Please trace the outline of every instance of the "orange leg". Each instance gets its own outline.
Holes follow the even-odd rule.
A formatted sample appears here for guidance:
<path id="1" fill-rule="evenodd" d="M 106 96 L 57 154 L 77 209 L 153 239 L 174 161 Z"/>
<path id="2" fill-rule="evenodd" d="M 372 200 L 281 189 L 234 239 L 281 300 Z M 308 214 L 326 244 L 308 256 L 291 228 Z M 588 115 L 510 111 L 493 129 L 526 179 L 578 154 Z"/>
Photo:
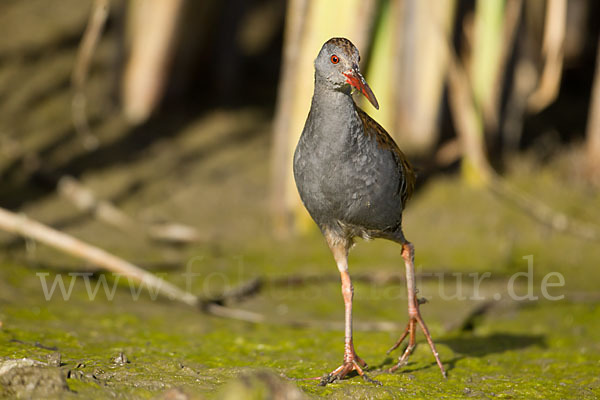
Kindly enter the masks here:
<path id="1" fill-rule="evenodd" d="M 337 368 L 330 373 L 322 377 L 319 385 L 324 386 L 335 381 L 343 379 L 346 375 L 352 371 L 356 371 L 363 379 L 371 383 L 380 384 L 379 382 L 370 378 L 365 374 L 364 370 L 368 365 L 356 354 L 353 343 L 352 326 L 352 312 L 353 288 L 349 273 L 347 264 L 348 246 L 344 244 L 329 244 L 332 251 L 340 272 L 341 278 L 342 293 L 345 307 L 345 342 L 343 363 Z"/>
<path id="2" fill-rule="evenodd" d="M 399 346 L 408 335 L 409 338 L 408 345 L 396 365 L 390 369 L 391 373 L 407 363 L 408 358 L 412 353 L 416 345 L 415 335 L 416 337 L 417 324 L 421 328 L 443 376 L 446 377 L 446 373 L 427 327 L 419 311 L 419 302 L 416 296 L 416 290 L 414 264 L 414 246 L 407 242 L 402 245 L 402 256 L 405 262 L 408 299 L 408 309 L 409 321 L 404 332 L 397 342 L 388 350 L 388 354 Z"/>

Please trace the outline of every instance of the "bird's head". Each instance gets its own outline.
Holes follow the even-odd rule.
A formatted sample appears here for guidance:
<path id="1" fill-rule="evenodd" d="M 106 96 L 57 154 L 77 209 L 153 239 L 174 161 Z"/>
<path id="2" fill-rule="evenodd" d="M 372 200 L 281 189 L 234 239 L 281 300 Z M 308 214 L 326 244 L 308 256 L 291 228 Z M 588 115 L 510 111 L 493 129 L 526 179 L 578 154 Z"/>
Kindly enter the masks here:
<path id="1" fill-rule="evenodd" d="M 324 44 L 315 60 L 315 70 L 318 79 L 324 82 L 324 84 L 336 90 L 349 91 L 352 86 L 363 94 L 377 110 L 379 106 L 375 96 L 359 70 L 358 64 L 360 60 L 360 56 L 357 48 L 353 45 L 351 41 L 345 38 L 332 38 Z"/>

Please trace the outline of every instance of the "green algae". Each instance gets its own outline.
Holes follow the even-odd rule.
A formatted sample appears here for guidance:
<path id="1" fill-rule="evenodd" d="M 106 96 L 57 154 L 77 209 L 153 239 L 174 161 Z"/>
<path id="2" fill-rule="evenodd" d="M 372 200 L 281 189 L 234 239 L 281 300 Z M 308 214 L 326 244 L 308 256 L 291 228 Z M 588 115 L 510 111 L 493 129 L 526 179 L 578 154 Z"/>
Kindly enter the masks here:
<path id="1" fill-rule="evenodd" d="M 71 391 L 63 395 L 75 398 L 151 398 L 172 388 L 209 398 L 227 396 L 227 383 L 264 368 L 301 389 L 309 397 L 397 398 L 407 396 L 419 398 L 594 398 L 600 395 L 600 307 L 594 294 L 598 248 L 564 235 L 546 234 L 543 244 L 538 240 L 541 228 L 516 211 L 498 204 L 486 194 L 466 189 L 456 190 L 457 180 L 444 178 L 422 191 L 407 214 L 406 228 L 417 245 L 418 272 L 490 272 L 493 277 L 479 288 L 488 302 L 498 292 L 505 298 L 507 281 L 514 272 L 527 272 L 527 255 L 534 255 L 534 293 L 541 298 L 540 283 L 547 272 L 561 272 L 565 277 L 565 286 L 552 289 L 567 296 L 559 301 L 497 302 L 491 311 L 478 318 L 468 332 L 460 330 L 460 321 L 482 301 L 443 298 L 439 294 L 439 280 L 422 280 L 420 293 L 430 300 L 422 309 L 449 375 L 443 380 L 422 338 L 408 365 L 393 374 L 386 372 L 399 354 L 385 355 L 401 331 L 367 331 L 359 329 L 354 334 L 357 351 L 370 365 L 369 374 L 384 384 L 379 388 L 355 376 L 323 388 L 307 378 L 318 377 L 340 365 L 342 350 L 342 331 L 329 325 L 319 328 L 318 321 L 342 321 L 342 302 L 335 278 L 301 285 L 265 285 L 260 293 L 234 306 L 265 314 L 270 322 L 259 325 L 207 316 L 200 311 L 142 293 L 136 301 L 125 284 L 120 284 L 110 302 L 101 288 L 94 302 L 89 300 L 84 280 L 76 280 L 69 301 L 55 295 L 47 302 L 41 292 L 39 272 L 49 272 L 48 280 L 57 272 L 39 270 L 21 263 L 5 261 L 0 271 L 3 293 L 0 299 L 0 329 L 1 357 L 13 359 L 27 357 L 42 361 L 57 350 L 63 358 L 61 367 Z M 321 238 L 316 234 L 295 241 L 276 244 L 263 237 L 232 250 L 223 247 L 219 252 L 193 251 L 188 265 L 196 275 L 188 282 L 179 270 L 163 274 L 166 278 L 197 293 L 216 293 L 256 277 L 278 277 L 301 274 L 335 274 L 335 267 Z M 355 322 L 395 321 L 400 328 L 405 320 L 405 293 L 401 282 L 379 284 L 360 280 L 355 283 Z M 377 268 L 391 273 L 400 267 L 397 248 L 391 243 L 359 243 L 351 255 L 351 271 L 357 274 Z M 440 198 L 444 199 L 444 211 L 466 196 L 473 203 L 469 210 L 458 211 L 428 234 L 428 213 L 436 213 Z M 512 226 L 519 239 L 500 249 L 493 246 Z M 467 218 L 461 234 L 449 235 L 457 218 Z M 284 321 L 317 321 L 309 327 L 293 328 Z M 470 213 L 486 215 L 493 210 L 497 215 L 484 223 Z M 129 362 L 117 365 L 113 359 L 124 352 Z M 528 290 L 524 281 L 515 289 L 521 294 Z M 463 287 L 468 295 L 473 286 L 465 283 Z M 433 243 L 438 236 L 451 239 Z M 453 280 L 445 279 L 445 286 L 452 286 Z"/>
<path id="2" fill-rule="evenodd" d="M 57 398 L 157 398 L 173 387 L 200 398 L 227 398 L 231 386 L 245 390 L 244 378 L 265 370 L 311 397 L 352 398 L 465 398 L 590 399 L 600 397 L 600 312 L 598 290 L 600 246 L 549 230 L 491 194 L 465 186 L 455 176 L 439 176 L 426 183 L 415 195 L 404 215 L 404 231 L 416 248 L 417 273 L 441 273 L 419 283 L 420 294 L 430 301 L 421 308 L 449 375 L 443 380 L 422 337 L 408 365 L 391 375 L 386 372 L 400 353 L 385 355 L 406 321 L 406 295 L 402 282 L 355 281 L 356 350 L 370 365 L 369 374 L 384 384 L 376 387 L 355 376 L 323 388 L 308 378 L 321 376 L 338 366 L 342 359 L 343 331 L 324 322 L 342 323 L 343 307 L 332 257 L 317 229 L 295 240 L 276 241 L 269 235 L 267 191 L 270 130 L 264 110 L 250 109 L 231 111 L 213 110 L 184 126 L 172 121 L 155 128 L 163 139 L 132 157 L 123 148 L 106 167 L 84 168 L 80 179 L 101 198 L 113 201 L 128 214 L 146 221 L 183 221 L 207 233 L 207 242 L 195 247 L 175 249 L 149 245 L 145 238 L 126 234 L 75 212 L 58 194 L 29 203 L 21 211 L 50 224 L 71 219 L 63 230 L 141 265 L 176 258 L 182 269 L 157 272 L 166 279 L 204 297 L 216 297 L 225 289 L 258 277 L 266 282 L 258 294 L 232 306 L 262 313 L 270 322 L 259 325 L 207 316 L 200 311 L 142 293 L 135 299 L 126 281 L 120 281 L 110 302 L 101 288 L 93 302 L 81 277 L 76 279 L 69 301 L 56 294 L 46 301 L 37 272 L 46 273 L 49 282 L 62 273 L 68 286 L 68 272 L 83 269 L 79 261 L 28 241 L 26 251 L 0 256 L 0 360 L 28 358 L 44 362 L 58 351 L 69 389 Z M 66 46 L 64 51 L 39 52 L 39 66 L 8 58 L 0 70 L 0 88 L 4 93 L 1 128 L 31 154 L 48 153 L 43 160 L 47 168 L 62 170 L 72 158 L 84 160 L 80 141 L 60 134 L 71 127 L 68 80 L 77 48 Z M 511 160 L 510 183 L 572 216 L 600 225 L 599 193 L 575 178 L 567 156 L 544 168 L 527 158 Z M 71 0 L 57 3 L 26 2 L 18 16 L 6 14 L 3 19 L 10 34 L 1 35 L 0 50 L 56 48 L 50 44 L 81 32 L 90 6 L 85 2 Z M 386 241 L 358 242 L 350 257 L 351 274 L 403 273 L 398 246 Z M 541 282 L 550 271 L 563 274 L 566 285 L 550 289 L 566 296 L 564 300 L 507 301 L 507 281 L 515 273 L 528 271 L 526 257 L 532 255 L 534 294 L 541 297 Z M 113 45 L 103 39 L 95 56 L 99 69 L 90 77 L 89 118 L 104 115 Z M 115 117 L 94 125 L 94 132 L 108 148 L 130 133 L 127 124 Z M 457 290 L 452 273 L 462 273 L 464 294 L 468 297 L 474 292 L 469 273 L 491 273 L 479 288 L 484 300 L 446 298 Z M 373 331 L 361 328 L 363 322 L 395 321 L 398 330 Z M 271 284 L 278 278 L 301 275 L 318 276 L 302 285 Z M 262 381 L 251 385 L 262 398 L 272 389 Z M 472 319 L 472 312 L 491 300 L 493 307 Z M 3 188 L 4 200 L 15 196 L 14 182 Z M 309 327 L 292 328 L 289 321 L 313 321 Z M 4 168 L 18 157 L 18 152 L 0 160 Z M 63 21 L 52 35 L 44 24 Z M 12 25 L 42 28 L 15 33 Z M 526 281 L 519 280 L 516 291 L 526 293 Z M 105 274 L 111 288 L 115 280 L 111 274 Z M 123 353 L 129 362 L 115 362 Z M 31 16 L 41 21 L 23 23 Z M 30 12 L 42 6 L 45 12 Z M 19 190 L 34 190 L 17 184 Z"/>
<path id="3" fill-rule="evenodd" d="M 64 304 L 57 303 L 39 307 L 33 312 L 18 306 L 4 306 L 2 313 L 3 328 L 0 334 L 3 356 L 13 358 L 30 357 L 42 361 L 53 351 L 36 347 L 36 342 L 57 349 L 62 355 L 65 370 L 82 372 L 84 377 L 68 379 L 70 389 L 89 398 L 103 398 L 108 393 L 118 393 L 122 396 L 147 397 L 171 387 L 182 387 L 193 393 L 209 394 L 240 374 L 258 367 L 267 368 L 292 379 L 319 376 L 339 363 L 342 345 L 340 332 L 315 329 L 293 329 L 288 327 L 249 324 L 212 318 L 169 304 L 146 303 L 152 318 L 145 317 L 142 310 L 124 311 L 129 307 L 122 303 L 120 309 L 92 310 L 84 303 L 68 305 L 80 309 L 63 317 Z M 324 388 L 317 387 L 314 381 L 296 381 L 297 385 L 309 395 L 343 397 L 348 395 L 387 398 L 402 394 L 426 398 L 437 397 L 460 398 L 467 394 L 474 397 L 537 398 L 585 398 L 597 392 L 600 383 L 594 372 L 599 366 L 598 306 L 576 304 L 546 304 L 488 319 L 471 334 L 441 332 L 435 321 L 429 319 L 442 359 L 449 370 L 449 378 L 444 381 L 425 346 L 418 347 L 409 364 L 400 373 L 390 374 L 383 371 L 394 362 L 384 354 L 397 335 L 390 332 L 356 332 L 357 351 L 373 366 L 371 374 L 383 383 L 383 388 L 372 386 L 356 377 Z M 125 365 L 115 365 L 110 359 L 123 351 L 131 362 Z M 312 306 L 318 308 L 319 298 Z"/>
<path id="4" fill-rule="evenodd" d="M 351 274 L 373 277 L 355 281 L 355 343 L 358 354 L 370 364 L 369 374 L 384 385 L 375 387 L 356 376 L 322 388 L 312 379 L 337 368 L 343 357 L 342 304 L 335 265 L 319 232 L 277 243 L 261 228 L 251 239 L 234 231 L 231 237 L 180 252 L 185 256 L 180 269 L 157 271 L 160 276 L 203 297 L 218 297 L 224 290 L 259 277 L 263 282 L 260 292 L 230 306 L 262 313 L 268 322 L 260 325 L 214 317 L 144 292 L 134 297 L 127 281 L 119 281 L 110 301 L 102 287 L 91 301 L 82 276 L 76 277 L 69 300 L 64 300 L 59 292 L 46 301 L 38 273 L 44 273 L 49 285 L 59 273 L 69 285 L 73 264 L 56 257 L 53 265 L 40 266 L 29 260 L 44 259 L 51 253 L 40 247 L 26 258 L 3 259 L 0 271 L 0 357 L 7 359 L 31 358 L 41 361 L 59 351 L 70 391 L 60 395 L 66 398 L 155 398 L 173 387 L 202 398 L 227 397 L 230 386 L 245 388 L 244 377 L 265 369 L 310 397 L 399 398 L 595 398 L 600 396 L 600 311 L 597 293 L 599 247 L 546 229 L 486 192 L 470 189 L 453 177 L 439 177 L 418 192 L 405 215 L 405 233 L 415 245 L 420 294 L 430 301 L 421 307 L 449 376 L 443 380 L 422 337 L 408 365 L 393 374 L 386 372 L 394 363 L 401 350 L 388 356 L 386 351 L 397 338 L 406 320 L 406 294 L 402 281 L 377 281 L 376 273 L 402 276 L 403 267 L 397 245 L 386 241 L 358 242 L 350 256 Z M 594 200 L 577 181 L 559 181 L 552 169 L 513 176 L 510 182 L 531 193 L 538 192 L 582 218 L 599 221 L 598 210 L 584 206 Z M 533 263 L 531 279 L 534 301 L 510 301 L 508 283 L 514 273 L 527 273 L 529 256 Z M 73 232 L 96 237 L 107 249 L 124 247 L 119 235 L 105 236 L 111 230 L 80 226 Z M 545 276 L 555 271 L 564 277 L 564 286 L 548 288 L 550 294 L 566 296 L 558 301 L 545 299 L 540 288 Z M 364 323 L 393 322 L 398 328 L 375 331 L 364 328 Z M 516 281 L 514 291 L 521 296 L 527 293 L 529 281 L 523 276 Z M 314 276 L 302 284 L 286 284 L 278 278 Z M 478 288 L 479 297 L 475 299 L 473 278 L 489 272 Z M 161 250 L 153 249 L 146 253 L 147 259 L 162 259 Z M 262 383 L 249 384 L 263 394 L 271 386 Z M 480 306 L 492 303 L 481 315 L 470 317 Z M 312 322 L 301 329 L 290 326 L 294 322 Z M 128 363 L 114 362 L 121 353 L 125 354 Z M 110 289 L 116 277 L 104 274 Z M 457 280 L 461 281 L 463 298 L 457 296 Z M 89 282 L 92 288 L 100 281 L 97 273 Z"/>

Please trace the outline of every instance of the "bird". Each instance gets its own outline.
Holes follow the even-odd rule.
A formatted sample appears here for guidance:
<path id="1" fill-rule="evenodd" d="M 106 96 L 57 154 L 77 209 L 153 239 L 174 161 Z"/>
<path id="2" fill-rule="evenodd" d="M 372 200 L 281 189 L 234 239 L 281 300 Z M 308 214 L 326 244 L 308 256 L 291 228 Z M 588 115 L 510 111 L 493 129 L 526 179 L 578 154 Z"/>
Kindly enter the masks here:
<path id="1" fill-rule="evenodd" d="M 294 177 L 301 200 L 310 215 L 322 232 L 339 270 L 345 310 L 345 332 L 343 362 L 340 366 L 322 377 L 319 384 L 323 386 L 342 379 L 354 371 L 368 382 L 379 383 L 366 375 L 367 363 L 357 355 L 353 342 L 352 320 L 353 288 L 348 266 L 348 253 L 357 237 L 367 240 L 381 238 L 401 244 L 401 255 L 405 265 L 408 302 L 408 322 L 406 328 L 396 343 L 388 350 L 388 354 L 399 346 L 408 336 L 408 345 L 396 364 L 388 371 L 392 372 L 405 365 L 416 345 L 416 330 L 420 326 L 444 378 L 446 373 L 428 329 L 418 307 L 422 301 L 417 298 L 414 263 L 414 246 L 405 237 L 402 228 L 402 213 L 415 188 L 416 175 L 407 158 L 387 131 L 353 101 L 352 90 L 358 90 L 378 110 L 380 105 L 359 69 L 360 53 L 350 40 L 335 36 L 324 43 L 315 60 L 314 91 L 308 116 L 294 153 L 293 162 Z"/>

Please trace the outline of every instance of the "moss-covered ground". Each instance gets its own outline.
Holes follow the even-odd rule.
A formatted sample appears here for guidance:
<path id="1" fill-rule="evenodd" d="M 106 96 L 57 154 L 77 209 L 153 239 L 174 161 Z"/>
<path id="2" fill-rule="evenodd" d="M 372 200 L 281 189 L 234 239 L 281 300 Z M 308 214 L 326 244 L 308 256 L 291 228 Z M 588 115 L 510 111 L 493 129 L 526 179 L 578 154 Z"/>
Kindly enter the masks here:
<path id="1" fill-rule="evenodd" d="M 398 354 L 386 355 L 386 351 L 397 338 L 406 319 L 405 291 L 401 281 L 388 278 L 401 276 L 403 268 L 395 244 L 384 242 L 359 242 L 351 254 L 351 271 L 358 277 L 355 286 L 355 342 L 358 353 L 370 364 L 370 374 L 384 385 L 376 387 L 355 376 L 323 388 L 307 378 L 318 377 L 336 367 L 341 360 L 343 307 L 334 264 L 318 233 L 277 242 L 258 223 L 256 235 L 222 239 L 182 251 L 186 257 L 179 270 L 158 270 L 158 274 L 196 293 L 212 296 L 258 276 L 266 280 L 259 292 L 233 306 L 265 315 L 268 322 L 255 324 L 209 316 L 191 308 L 159 298 L 153 300 L 145 291 L 136 299 L 126 281 L 118 283 L 112 301 L 101 286 L 93 302 L 88 293 L 101 281 L 96 274 L 87 284 L 82 276 L 67 275 L 72 269 L 60 269 L 61 261 L 44 265 L 39 258 L 52 252 L 43 248 L 29 251 L 27 259 L 14 254 L 1 263 L 0 355 L 6 359 L 29 358 L 45 362 L 49 354 L 59 352 L 70 392 L 59 393 L 65 398 L 150 398 L 176 387 L 191 396 L 222 397 L 254 386 L 232 383 L 265 369 L 311 396 L 370 398 L 416 397 L 421 398 L 595 398 L 600 395 L 600 297 L 597 289 L 599 246 L 550 231 L 488 193 L 467 188 L 454 176 L 433 179 L 419 191 L 406 214 L 405 230 L 416 246 L 420 293 L 430 301 L 421 307 L 448 372 L 448 379 L 443 379 L 422 337 L 409 363 L 394 374 L 386 372 Z M 563 181 L 555 168 L 532 169 L 531 163 L 519 161 L 522 174 L 510 175 L 512 183 L 552 201 L 554 207 L 568 207 L 575 216 L 598 216 L 584 205 L 597 202 L 580 183 Z M 69 300 L 65 301 L 59 289 L 46 301 L 41 280 L 50 286 L 57 276 L 63 277 L 66 290 L 75 279 Z M 284 283 L 276 278 L 314 276 L 301 284 Z M 556 274 L 547 279 L 546 294 L 541 290 L 544 277 L 553 271 L 564 277 L 564 286 Z M 472 282 L 488 272 L 476 291 Z M 531 288 L 535 300 L 522 300 Z M 121 352 L 128 362 L 114 362 Z M 116 280 L 108 274 L 109 290 Z M 510 286 L 511 275 L 520 274 Z"/>
<path id="2" fill-rule="evenodd" d="M 112 292 L 116 277 L 96 271 L 87 282 L 83 274 L 90 266 L 34 242 L 0 235 L 0 397 L 96 399 L 113 398 L 284 398 L 319 397 L 346 398 L 423 398 L 592 399 L 600 397 L 600 246 L 545 227 L 489 192 L 465 186 L 456 172 L 434 175 L 420 186 L 404 215 L 404 232 L 415 245 L 419 295 L 429 300 L 421 309 L 449 375 L 443 379 L 422 337 L 407 366 L 388 374 L 402 348 L 389 356 L 385 353 L 401 333 L 407 318 L 402 264 L 398 246 L 384 241 L 358 242 L 350 257 L 350 269 L 355 279 L 355 343 L 358 354 L 370 364 L 369 374 L 383 384 L 377 387 L 355 376 L 321 388 L 314 379 L 336 368 L 343 358 L 343 307 L 335 264 L 317 230 L 283 240 L 274 240 L 269 219 L 269 153 L 272 110 L 255 106 L 227 111 L 204 105 L 200 111 L 175 111 L 135 130 L 127 127 L 109 102 L 115 50 L 114 30 L 108 30 L 96 52 L 88 85 L 88 113 L 100 147 L 87 152 L 71 125 L 69 82 L 77 47 L 92 2 L 76 0 L 5 1 L 0 16 L 0 158 L 2 206 L 19 205 L 19 211 L 142 266 L 193 293 L 210 297 L 258 277 L 264 282 L 259 292 L 227 306 L 262 314 L 266 321 L 258 324 L 222 318 L 140 291 L 121 278 Z M 541 164 L 533 154 L 506 161 L 504 174 L 513 186 L 576 218 L 600 226 L 600 193 L 578 177 L 580 152 L 560 146 L 549 163 Z M 171 246 L 149 241 L 145 235 L 122 232 L 77 209 L 48 183 L 48 175 L 72 174 L 97 195 L 141 222 L 181 222 L 198 228 L 204 240 L 192 246 Z M 59 276 L 71 295 L 64 299 L 58 286 L 51 296 L 44 296 L 43 278 L 50 289 Z"/>

